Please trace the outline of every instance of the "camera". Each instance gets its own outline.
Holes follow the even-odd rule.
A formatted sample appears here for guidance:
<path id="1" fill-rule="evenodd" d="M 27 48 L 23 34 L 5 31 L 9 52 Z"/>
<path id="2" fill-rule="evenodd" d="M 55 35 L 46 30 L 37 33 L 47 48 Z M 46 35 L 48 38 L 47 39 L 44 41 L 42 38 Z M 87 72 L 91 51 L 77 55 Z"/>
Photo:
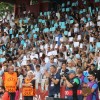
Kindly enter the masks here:
<path id="1" fill-rule="evenodd" d="M 63 76 L 66 77 L 67 80 L 69 80 L 68 74 L 65 72 L 61 72 L 60 75 L 62 78 Z"/>

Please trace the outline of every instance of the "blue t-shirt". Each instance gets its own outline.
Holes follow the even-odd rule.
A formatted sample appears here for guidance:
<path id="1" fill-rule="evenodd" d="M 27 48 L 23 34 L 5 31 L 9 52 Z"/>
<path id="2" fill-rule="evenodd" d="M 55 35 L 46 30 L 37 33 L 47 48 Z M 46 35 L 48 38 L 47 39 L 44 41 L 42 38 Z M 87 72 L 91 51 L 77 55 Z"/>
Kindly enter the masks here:
<path id="1" fill-rule="evenodd" d="M 90 82 L 89 81 L 87 77 L 84 77 L 84 78 L 83 82 L 86 83 Z"/>
<path id="2" fill-rule="evenodd" d="M 58 84 L 54 84 L 50 78 L 49 80 L 49 97 L 54 96 L 54 95 L 59 93 L 60 91 L 60 74 L 58 73 L 54 74 L 56 75 L 52 75 L 52 78 L 57 79 L 59 80 Z"/>
<path id="3" fill-rule="evenodd" d="M 93 94 L 92 100 L 97 100 L 97 95 L 96 97 L 97 94 L 95 90 Z M 96 85 L 95 83 L 92 87 L 92 89 L 96 90 L 98 87 L 97 83 Z"/>
<path id="4" fill-rule="evenodd" d="M 81 85 L 83 83 L 88 83 L 89 82 L 88 78 L 84 76 L 83 81 L 80 77 L 80 81 Z"/>
<path id="5" fill-rule="evenodd" d="M 58 36 L 58 39 L 57 44 L 60 45 L 61 44 L 60 39 L 62 36 L 62 34 L 58 34 L 57 38 Z"/>

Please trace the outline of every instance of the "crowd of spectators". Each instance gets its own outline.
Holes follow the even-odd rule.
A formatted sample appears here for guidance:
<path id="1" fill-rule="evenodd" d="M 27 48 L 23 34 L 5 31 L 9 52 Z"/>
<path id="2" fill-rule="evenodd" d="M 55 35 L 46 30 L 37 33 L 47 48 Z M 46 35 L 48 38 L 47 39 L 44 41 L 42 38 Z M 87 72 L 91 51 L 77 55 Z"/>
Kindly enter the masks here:
<path id="1" fill-rule="evenodd" d="M 14 14 L 9 12 L 5 12 L 5 16 L 0 21 L 1 26 L 0 27 L 0 62 L 2 66 L 0 66 L 0 75 L 2 76 L 9 66 L 13 66 L 18 75 L 18 77 L 24 77 L 27 75 L 27 71 L 28 71 L 32 70 L 35 74 L 35 79 L 36 77 L 38 83 L 41 83 L 43 79 L 46 79 L 46 74 L 50 72 L 50 66 L 54 65 L 55 66 L 60 74 L 59 69 L 60 69 L 65 66 L 67 70 L 73 70 L 77 73 L 78 68 L 83 70 L 83 72 L 84 76 L 88 76 L 90 70 L 95 71 L 99 86 L 100 88 L 100 76 L 99 78 L 100 70 L 100 7 L 95 7 L 89 6 L 85 8 L 76 9 L 77 5 L 78 7 L 78 2 L 74 2 L 70 4 L 70 0 L 67 4 L 63 3 L 57 7 L 56 11 L 52 10 L 45 12 L 40 12 L 39 16 L 36 18 L 31 14 L 30 13 L 26 14 L 26 12 L 23 12 L 24 16 L 20 18 L 15 18 Z M 84 5 L 86 4 L 86 0 L 85 0 Z"/>

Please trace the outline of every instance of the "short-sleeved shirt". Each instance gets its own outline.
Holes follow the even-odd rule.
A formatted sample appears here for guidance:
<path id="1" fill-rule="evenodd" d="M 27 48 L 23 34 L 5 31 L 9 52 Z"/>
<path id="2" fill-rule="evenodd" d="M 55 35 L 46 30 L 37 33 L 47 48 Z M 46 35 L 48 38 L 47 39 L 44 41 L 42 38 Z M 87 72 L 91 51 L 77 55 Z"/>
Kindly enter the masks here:
<path id="1" fill-rule="evenodd" d="M 84 83 L 88 83 L 89 81 L 87 77 L 84 77 L 84 81 L 83 79 Z"/>
<path id="2" fill-rule="evenodd" d="M 93 94 L 92 100 L 96 100 L 97 99 L 96 96 L 96 92 L 94 90 L 94 96 Z M 92 89 L 96 90 L 98 87 L 97 83 L 96 85 L 95 83 L 92 87 Z"/>
<path id="3" fill-rule="evenodd" d="M 52 96 L 60 92 L 60 74 L 57 73 L 54 75 L 51 76 L 55 79 L 58 79 L 59 80 L 58 84 L 54 84 L 49 77 L 49 96 Z"/>
<path id="4" fill-rule="evenodd" d="M 80 81 L 81 85 L 83 83 L 88 83 L 89 82 L 88 78 L 84 76 L 83 81 L 80 77 Z"/>
<path id="5" fill-rule="evenodd" d="M 78 89 L 81 90 L 80 79 L 77 77 L 75 77 L 75 78 L 71 80 L 71 84 L 74 86 L 72 87 L 73 93 L 73 97 L 71 97 L 72 99 L 71 100 L 74 98 L 77 98 L 77 100 L 83 100 L 83 99 L 82 95 L 78 96 L 77 95 L 77 91 Z M 71 98 L 67 99 L 69 100 Z"/>
<path id="6" fill-rule="evenodd" d="M 34 89 L 35 87 L 35 80 L 34 78 L 31 82 L 33 87 Z"/>

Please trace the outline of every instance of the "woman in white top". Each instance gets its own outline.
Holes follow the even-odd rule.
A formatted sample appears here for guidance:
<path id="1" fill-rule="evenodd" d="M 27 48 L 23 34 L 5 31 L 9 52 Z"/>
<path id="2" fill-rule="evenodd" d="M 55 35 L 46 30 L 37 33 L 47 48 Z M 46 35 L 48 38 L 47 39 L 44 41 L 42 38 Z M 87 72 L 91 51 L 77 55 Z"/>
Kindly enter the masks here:
<path id="1" fill-rule="evenodd" d="M 8 40 L 9 42 L 9 37 L 6 32 L 5 34 L 4 32 L 4 36 L 2 38 L 3 43 L 6 44 L 7 44 Z"/>

